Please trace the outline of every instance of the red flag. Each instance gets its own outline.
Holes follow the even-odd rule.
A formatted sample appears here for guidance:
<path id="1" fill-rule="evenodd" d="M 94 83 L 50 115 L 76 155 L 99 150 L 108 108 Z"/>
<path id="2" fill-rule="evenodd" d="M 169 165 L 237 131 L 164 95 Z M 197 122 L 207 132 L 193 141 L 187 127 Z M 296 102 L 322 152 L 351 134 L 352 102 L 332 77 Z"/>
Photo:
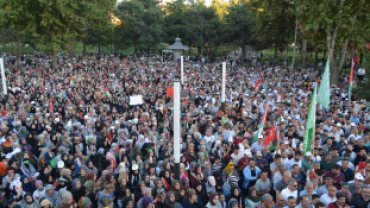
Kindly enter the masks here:
<path id="1" fill-rule="evenodd" d="M 54 107 L 50 98 L 49 104 L 49 108 L 52 108 L 53 110 Z"/>
<path id="2" fill-rule="evenodd" d="M 260 146 L 270 145 L 272 141 L 277 140 L 276 133 L 275 125 L 273 125 L 270 130 L 268 134 L 265 139 L 264 138 L 262 145 Z"/>
<path id="3" fill-rule="evenodd" d="M 259 90 L 258 89 L 258 77 L 257 80 L 255 84 L 255 91 Z"/>
<path id="4" fill-rule="evenodd" d="M 263 76 L 261 76 L 262 78 L 263 86 L 265 83 L 265 81 Z"/>
<path id="5" fill-rule="evenodd" d="M 53 185 L 54 188 L 56 188 L 58 181 L 58 179 L 56 179 L 55 183 Z"/>
<path id="6" fill-rule="evenodd" d="M 144 113 L 142 113 L 141 116 L 141 121 L 144 122 Z"/>
<path id="7" fill-rule="evenodd" d="M 187 104 L 188 104 L 188 98 L 187 98 L 184 103 Z"/>
<path id="8" fill-rule="evenodd" d="M 354 63 L 358 63 L 359 62 L 356 52 L 354 58 Z"/>
<path id="9" fill-rule="evenodd" d="M 314 171 L 313 167 L 310 172 L 309 178 L 311 178 L 309 179 L 315 178 Z"/>
<path id="10" fill-rule="evenodd" d="M 277 114 L 281 115 L 281 109 L 282 108 L 278 107 Z"/>
<path id="11" fill-rule="evenodd" d="M 240 197 L 239 208 L 242 208 L 242 199 Z"/>
<path id="12" fill-rule="evenodd" d="M 170 185 L 169 184 L 164 177 L 162 177 L 162 181 L 167 189 L 170 191 Z"/>
<path id="13" fill-rule="evenodd" d="M 79 103 L 81 106 L 82 102 L 81 98 L 80 97 Z"/>
<path id="14" fill-rule="evenodd" d="M 224 155 L 223 159 L 227 158 L 226 157 L 230 155 L 230 151 L 229 151 Z"/>
<path id="15" fill-rule="evenodd" d="M 167 88 L 167 96 L 172 97 L 174 94 L 174 89 L 172 88 Z"/>

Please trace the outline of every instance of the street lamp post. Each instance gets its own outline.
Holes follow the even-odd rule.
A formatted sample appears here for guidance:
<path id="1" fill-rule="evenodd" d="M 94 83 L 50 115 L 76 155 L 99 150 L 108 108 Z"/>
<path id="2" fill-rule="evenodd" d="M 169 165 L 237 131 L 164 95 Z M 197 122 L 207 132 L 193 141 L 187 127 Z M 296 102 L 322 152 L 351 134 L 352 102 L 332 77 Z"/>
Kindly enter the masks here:
<path id="1" fill-rule="evenodd" d="M 297 36 L 298 24 L 297 22 L 299 18 L 298 11 L 299 13 L 299 7 L 297 6 L 296 10 L 297 14 L 295 26 L 295 33 L 294 48 L 293 55 L 292 66 L 290 70 L 290 77 L 289 79 L 292 83 L 293 79 L 293 73 L 295 66 L 295 59 L 296 43 Z"/>

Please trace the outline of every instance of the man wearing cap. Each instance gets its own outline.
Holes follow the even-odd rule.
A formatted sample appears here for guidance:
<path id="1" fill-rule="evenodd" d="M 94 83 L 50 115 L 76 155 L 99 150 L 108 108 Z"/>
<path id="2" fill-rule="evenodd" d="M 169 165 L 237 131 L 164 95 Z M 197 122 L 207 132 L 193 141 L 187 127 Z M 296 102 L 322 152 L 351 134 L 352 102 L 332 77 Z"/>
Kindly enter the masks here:
<path id="1" fill-rule="evenodd" d="M 242 157 L 239 161 L 237 165 L 238 169 L 239 172 L 243 172 L 244 168 L 249 165 L 250 158 L 252 158 L 252 152 L 251 154 L 250 150 L 245 150 L 244 153 L 244 157 Z"/>
<path id="2" fill-rule="evenodd" d="M 351 192 L 353 196 L 361 193 L 362 189 L 364 185 L 363 180 L 364 182 L 364 178 L 360 173 L 356 173 L 354 177 L 354 183 L 350 183 L 349 187 L 349 191 Z"/>

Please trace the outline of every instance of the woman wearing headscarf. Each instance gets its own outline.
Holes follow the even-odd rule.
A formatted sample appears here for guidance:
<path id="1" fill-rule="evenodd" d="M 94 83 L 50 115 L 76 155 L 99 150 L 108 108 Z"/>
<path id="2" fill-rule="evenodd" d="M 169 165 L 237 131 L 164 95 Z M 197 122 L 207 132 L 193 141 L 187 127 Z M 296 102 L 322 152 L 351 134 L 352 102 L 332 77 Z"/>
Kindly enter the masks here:
<path id="1" fill-rule="evenodd" d="M 88 197 L 83 196 L 78 202 L 78 204 L 77 202 L 78 208 L 93 208 L 93 205 L 91 201 Z"/>
<path id="2" fill-rule="evenodd" d="M 59 207 L 60 203 L 61 203 L 61 199 L 59 193 L 53 189 L 55 188 L 50 184 L 49 184 L 45 187 L 46 191 L 44 197 L 50 201 L 54 205 L 57 207 Z"/>
<path id="3" fill-rule="evenodd" d="M 59 208 L 76 208 L 76 202 L 75 202 L 73 197 L 71 193 L 72 192 L 66 191 L 62 194 L 62 201 Z"/>
<path id="4" fill-rule="evenodd" d="M 182 200 L 182 204 L 183 208 L 200 208 L 204 207 L 204 205 L 200 199 L 199 195 L 198 197 L 195 190 L 193 189 L 192 189 L 187 190 L 187 191 L 185 199 Z"/>
<path id="5" fill-rule="evenodd" d="M 94 165 L 92 161 L 93 160 L 88 159 L 86 162 L 87 170 L 87 172 L 93 171 L 95 174 L 98 174 L 98 170 Z"/>
<path id="6" fill-rule="evenodd" d="M 85 184 L 87 181 L 87 168 L 85 166 L 81 166 L 83 167 L 81 168 L 79 178 L 81 182 L 81 184 Z"/>
<path id="7" fill-rule="evenodd" d="M 22 151 L 30 151 L 31 153 L 32 149 L 32 146 L 29 144 L 28 144 L 26 139 L 24 138 L 20 138 L 20 142 L 18 143 L 20 143 L 20 147 Z"/>
<path id="8" fill-rule="evenodd" d="M 179 181 L 177 180 L 173 180 L 171 188 L 172 193 L 175 195 L 175 201 L 180 203 L 181 202 L 182 202 L 183 197 L 181 193 L 181 186 Z"/>
<path id="9" fill-rule="evenodd" d="M 26 126 L 22 126 L 19 131 L 18 136 L 18 138 L 26 138 L 29 133 L 29 131 L 28 131 Z"/>
<path id="10" fill-rule="evenodd" d="M 91 172 L 88 172 L 86 176 L 86 180 L 87 180 L 85 184 L 84 185 L 86 189 L 86 195 L 87 195 L 93 191 L 95 184 L 95 174 L 92 170 Z"/>
<path id="11" fill-rule="evenodd" d="M 144 196 L 142 200 L 143 207 L 141 208 L 152 208 L 153 205 L 151 197 L 147 196 Z"/>
<path id="12" fill-rule="evenodd" d="M 234 175 L 232 176 L 235 176 L 239 181 L 239 174 L 237 170 L 235 168 L 234 164 L 232 160 L 230 160 L 228 164 L 222 172 L 221 176 L 224 183 L 225 181 L 226 183 L 228 176 Z"/>
<path id="13" fill-rule="evenodd" d="M 255 187 L 250 187 L 248 192 L 249 194 L 249 196 L 245 198 L 245 206 L 248 207 L 256 207 L 256 205 L 258 205 L 260 201 L 260 197 L 257 195 Z"/>
<path id="14" fill-rule="evenodd" d="M 135 204 L 137 204 L 137 203 L 144 195 L 145 186 L 144 182 L 141 181 L 137 183 L 134 193 L 135 199 Z"/>
<path id="15" fill-rule="evenodd" d="M 22 184 L 23 190 L 26 192 L 33 193 L 36 189 L 36 188 L 35 184 L 30 181 L 27 175 L 23 175 L 22 177 L 21 175 L 20 181 Z"/>
<path id="16" fill-rule="evenodd" d="M 196 187 L 194 186 L 196 182 L 201 182 L 201 184 L 202 184 L 206 183 L 206 179 L 204 175 L 201 170 L 201 166 L 200 164 L 196 164 L 194 167 L 193 171 L 190 177 L 190 183 L 191 187 Z"/>
<path id="17" fill-rule="evenodd" d="M 33 192 L 33 198 L 34 198 L 36 202 L 42 197 L 45 195 L 45 191 L 44 184 L 43 185 L 42 181 L 36 181 L 36 185 L 37 189 Z"/>
<path id="18" fill-rule="evenodd" d="M 129 196 L 127 196 L 123 198 L 122 203 L 120 202 L 118 203 L 118 207 L 121 208 L 131 208 L 135 207 L 133 205 L 133 201 L 131 197 Z"/>
<path id="19" fill-rule="evenodd" d="M 233 186 L 231 189 L 231 193 L 228 201 L 228 206 L 229 208 L 229 203 L 234 199 L 238 202 L 240 202 L 241 196 L 239 188 L 237 186 Z"/>
<path id="20" fill-rule="evenodd" d="M 222 182 L 221 173 L 220 171 L 215 171 L 213 175 L 215 179 L 216 183 L 216 190 L 217 194 L 218 192 L 222 192 L 223 180 Z"/>
<path id="21" fill-rule="evenodd" d="M 216 182 L 214 177 L 213 176 L 209 176 L 208 179 L 207 183 L 205 185 L 206 190 L 207 194 L 214 193 L 216 193 Z"/>
<path id="22" fill-rule="evenodd" d="M 74 201 L 79 201 L 79 200 L 83 195 L 84 197 L 86 193 L 86 189 L 85 188 L 81 183 L 80 179 L 76 178 L 77 179 L 74 179 L 73 183 L 73 187 L 71 191 L 72 195 L 73 195 Z"/>
<path id="23" fill-rule="evenodd" d="M 216 193 L 211 193 L 209 196 L 209 201 L 206 206 L 206 208 L 222 208 L 222 206 L 220 202 L 219 201 L 219 195 Z"/>
<path id="24" fill-rule="evenodd" d="M 194 187 L 197 195 L 198 195 L 203 204 L 207 204 L 208 202 L 208 196 L 207 192 L 205 188 L 205 185 L 202 185 L 200 181 L 196 182 Z"/>
<path id="25" fill-rule="evenodd" d="M 103 172 L 102 170 L 101 178 L 100 176 L 99 180 L 101 183 L 101 190 L 103 190 L 105 186 L 107 181 L 106 176 L 109 172 L 108 170 L 104 170 Z"/>
<path id="26" fill-rule="evenodd" d="M 19 202 L 18 201 L 18 205 L 19 205 L 23 208 L 37 208 L 38 206 L 34 199 L 33 198 L 31 194 L 32 193 L 27 193 L 24 195 L 24 199 Z"/>
<path id="27" fill-rule="evenodd" d="M 170 176 L 170 171 L 166 169 L 164 171 L 163 169 L 161 173 L 162 181 L 164 181 L 164 185 L 168 190 L 169 188 L 170 186 L 171 188 L 172 181 L 171 174 Z M 167 187 L 168 185 L 169 187 Z"/>
<path id="28" fill-rule="evenodd" d="M 182 205 L 178 202 L 177 202 L 175 198 L 176 198 L 174 193 L 172 191 L 168 191 L 170 192 L 167 192 L 164 202 L 164 208 L 182 208 Z"/>

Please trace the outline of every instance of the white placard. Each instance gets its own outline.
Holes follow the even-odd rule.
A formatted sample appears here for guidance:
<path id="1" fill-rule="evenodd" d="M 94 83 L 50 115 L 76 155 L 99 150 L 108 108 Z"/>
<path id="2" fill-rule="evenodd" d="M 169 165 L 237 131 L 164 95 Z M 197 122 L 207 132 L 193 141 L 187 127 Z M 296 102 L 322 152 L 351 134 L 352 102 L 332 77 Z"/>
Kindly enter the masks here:
<path id="1" fill-rule="evenodd" d="M 143 100 L 142 95 L 136 95 L 134 96 L 130 96 L 130 105 L 141 105 L 143 104 Z"/>

